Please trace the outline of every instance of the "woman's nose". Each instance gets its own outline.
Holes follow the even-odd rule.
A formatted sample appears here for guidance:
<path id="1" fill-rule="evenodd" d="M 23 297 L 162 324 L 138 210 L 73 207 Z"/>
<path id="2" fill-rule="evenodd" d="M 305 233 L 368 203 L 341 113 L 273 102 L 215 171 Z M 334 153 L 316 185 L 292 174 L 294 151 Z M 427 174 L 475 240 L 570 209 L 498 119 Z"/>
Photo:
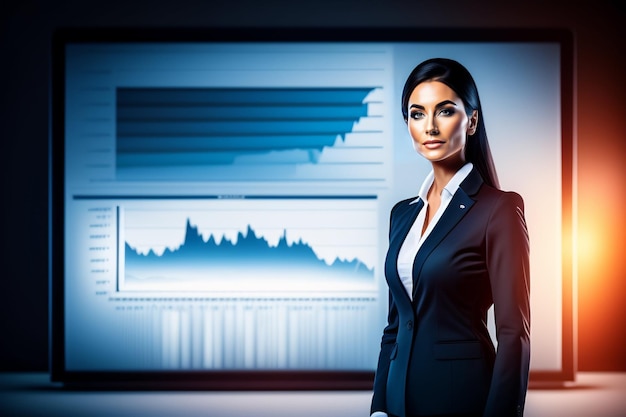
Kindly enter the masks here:
<path id="1" fill-rule="evenodd" d="M 434 121 L 434 118 L 430 117 L 426 125 L 426 132 L 424 132 L 428 135 L 436 135 L 440 132 L 439 131 Z"/>

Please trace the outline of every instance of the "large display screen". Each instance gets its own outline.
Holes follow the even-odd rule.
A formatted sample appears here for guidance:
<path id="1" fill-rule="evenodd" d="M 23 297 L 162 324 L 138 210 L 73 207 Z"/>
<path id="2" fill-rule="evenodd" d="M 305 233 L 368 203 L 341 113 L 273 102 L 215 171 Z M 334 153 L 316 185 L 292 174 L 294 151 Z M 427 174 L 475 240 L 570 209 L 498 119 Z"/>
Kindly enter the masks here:
<path id="1" fill-rule="evenodd" d="M 191 378 L 217 387 L 232 374 L 231 388 L 269 379 L 280 387 L 278 375 L 300 383 L 348 380 L 351 387 L 370 384 L 375 368 L 389 300 L 382 265 L 387 245 L 389 210 L 397 200 L 414 196 L 431 166 L 414 152 L 400 109 L 400 95 L 405 78 L 417 63 L 434 56 L 456 59 L 469 69 L 478 84 L 488 133 L 502 188 L 519 192 L 524 197 L 531 244 L 532 370 L 535 376 L 563 375 L 569 369 L 571 273 L 563 259 L 571 212 L 571 70 L 568 37 L 560 34 L 470 32 L 451 37 L 407 31 L 228 31 L 63 31 L 55 36 L 53 77 L 51 206 L 52 346 L 52 379 L 64 381 L 90 380 Z"/>

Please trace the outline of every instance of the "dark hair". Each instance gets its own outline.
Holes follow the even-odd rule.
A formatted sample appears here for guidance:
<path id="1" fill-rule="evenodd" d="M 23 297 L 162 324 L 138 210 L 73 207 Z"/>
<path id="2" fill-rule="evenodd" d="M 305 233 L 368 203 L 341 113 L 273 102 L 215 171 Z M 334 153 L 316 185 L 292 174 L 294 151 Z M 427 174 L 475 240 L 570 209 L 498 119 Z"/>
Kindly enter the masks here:
<path id="1" fill-rule="evenodd" d="M 404 86 L 402 94 L 402 111 L 405 123 L 408 119 L 408 103 L 410 95 L 419 84 L 426 81 L 438 81 L 444 83 L 454 91 L 463 102 L 467 115 L 470 116 L 475 109 L 478 114 L 478 122 L 476 131 L 467 141 L 465 148 L 465 158 L 468 162 L 472 162 L 486 183 L 499 189 L 499 182 L 489 145 L 481 106 L 477 88 L 473 78 L 467 69 L 457 61 L 443 58 L 433 58 L 420 63 L 409 75 Z"/>

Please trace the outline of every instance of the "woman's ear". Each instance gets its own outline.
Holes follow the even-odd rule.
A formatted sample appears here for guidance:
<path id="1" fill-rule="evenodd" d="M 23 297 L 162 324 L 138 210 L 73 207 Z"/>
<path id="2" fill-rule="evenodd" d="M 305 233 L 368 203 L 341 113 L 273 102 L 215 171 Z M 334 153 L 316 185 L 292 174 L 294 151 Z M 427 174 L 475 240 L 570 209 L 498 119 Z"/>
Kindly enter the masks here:
<path id="1" fill-rule="evenodd" d="M 471 136 L 475 134 L 478 124 L 478 114 L 477 110 L 473 110 L 471 116 L 470 114 L 469 121 L 467 130 L 467 134 Z"/>

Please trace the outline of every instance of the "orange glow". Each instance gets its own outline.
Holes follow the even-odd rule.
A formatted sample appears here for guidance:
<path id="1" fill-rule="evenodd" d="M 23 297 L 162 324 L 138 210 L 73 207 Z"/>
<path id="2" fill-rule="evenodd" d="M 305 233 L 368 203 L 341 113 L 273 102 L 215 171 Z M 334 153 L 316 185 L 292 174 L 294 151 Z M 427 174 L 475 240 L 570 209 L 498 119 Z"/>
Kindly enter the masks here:
<path id="1" fill-rule="evenodd" d="M 622 187 L 605 158 L 604 164 L 594 163 L 579 176 L 578 226 L 576 247 L 580 282 L 582 283 L 602 280 L 613 268 L 616 260 L 612 255 L 619 253 L 625 253 L 623 246 L 623 237 L 618 233 L 619 223 L 615 221 L 621 217 L 618 199 L 622 197 L 616 191 L 621 189 Z M 621 248 L 619 252 L 615 252 L 617 248 Z"/>
<path id="2" fill-rule="evenodd" d="M 597 219 L 596 213 L 588 213 L 585 217 L 579 216 L 579 227 L 577 233 L 577 240 L 576 244 L 579 273 L 579 278 L 585 281 L 598 281 L 594 278 L 606 265 L 604 257 L 606 252 L 604 246 L 608 245 L 602 233 L 604 228 Z"/>
<path id="3" fill-rule="evenodd" d="M 587 270 L 591 270 L 596 269 L 601 251 L 600 244 L 601 246 L 601 240 L 593 228 L 586 224 L 583 228 L 578 230 L 577 249 L 578 260 L 579 266 L 583 266 Z"/>
<path id="4" fill-rule="evenodd" d="M 623 143 L 620 133 L 624 130 L 618 125 L 618 117 L 598 128 L 597 124 L 587 126 L 588 120 L 580 119 L 578 146 L 578 195 L 577 238 L 576 242 L 578 275 L 578 347 L 579 369 L 583 371 L 592 370 L 596 371 L 619 370 L 626 366 L 623 349 L 625 345 L 619 338 L 623 338 L 626 284 L 624 277 L 624 264 L 626 260 L 625 217 L 623 213 L 624 201 L 624 149 L 620 149 Z M 609 97 L 599 97 L 594 102 L 611 101 Z M 593 91 L 593 95 L 598 95 L 598 91 Z"/>

